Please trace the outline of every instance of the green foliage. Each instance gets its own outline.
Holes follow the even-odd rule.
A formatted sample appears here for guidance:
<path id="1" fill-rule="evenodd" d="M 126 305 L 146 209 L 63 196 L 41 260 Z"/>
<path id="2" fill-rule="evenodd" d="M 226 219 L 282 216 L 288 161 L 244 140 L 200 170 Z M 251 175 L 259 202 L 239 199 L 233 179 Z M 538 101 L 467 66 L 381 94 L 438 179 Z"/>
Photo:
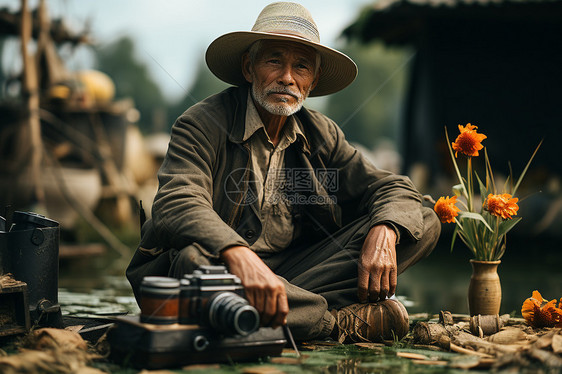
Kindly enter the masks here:
<path id="1" fill-rule="evenodd" d="M 348 87 L 337 93 L 329 96 L 325 114 L 338 123 L 350 141 L 360 143 L 369 148 L 373 147 L 378 139 L 382 137 L 397 140 L 399 133 L 399 127 L 401 112 L 405 95 L 405 85 L 411 61 L 412 51 L 405 49 L 389 49 L 378 43 L 365 44 L 351 43 L 341 50 L 356 62 L 359 71 L 357 79 Z"/>
<path id="2" fill-rule="evenodd" d="M 343 50 L 359 65 L 359 78 L 344 90 L 326 98 L 327 102 L 325 113 L 341 126 L 349 140 L 371 147 L 382 137 L 396 139 L 399 134 L 399 119 L 405 88 L 405 82 L 411 53 L 405 50 L 387 49 L 380 44 L 360 45 L 354 42 Z M 167 114 L 164 120 L 167 131 L 178 116 L 191 106 L 209 96 L 224 90 L 228 85 L 214 76 L 202 60 L 198 67 L 195 82 L 186 91 L 184 97 L 174 103 L 166 102 L 160 87 L 150 75 L 148 66 L 137 57 L 134 41 L 125 35 L 113 43 L 96 48 L 97 68 L 110 76 L 114 81 L 116 88 L 116 99 L 132 98 L 141 115 L 139 126 L 145 133 L 154 130 L 154 115 L 159 111 L 163 111 Z"/>
<path id="3" fill-rule="evenodd" d="M 171 104 L 168 110 L 168 115 L 167 122 L 170 127 L 174 123 L 175 119 L 187 109 L 193 105 L 211 95 L 218 93 L 228 87 L 230 86 L 220 80 L 210 72 L 205 63 L 202 60 L 197 69 L 196 80 L 183 97 L 178 102 Z"/>
<path id="4" fill-rule="evenodd" d="M 145 132 L 152 130 L 153 117 L 156 110 L 165 108 L 166 104 L 163 95 L 159 86 L 150 75 L 147 65 L 139 60 L 136 56 L 134 41 L 125 35 L 113 43 L 96 48 L 95 50 L 97 58 L 97 68 L 110 76 L 114 82 L 116 87 L 116 99 L 132 98 L 141 115 L 139 126 Z"/>

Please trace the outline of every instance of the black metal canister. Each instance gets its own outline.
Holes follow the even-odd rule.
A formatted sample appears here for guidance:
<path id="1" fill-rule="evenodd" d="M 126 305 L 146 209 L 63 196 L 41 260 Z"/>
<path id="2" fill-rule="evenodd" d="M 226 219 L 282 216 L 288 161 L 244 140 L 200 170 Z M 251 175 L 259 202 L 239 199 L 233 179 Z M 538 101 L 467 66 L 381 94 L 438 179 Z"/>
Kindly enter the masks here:
<path id="1" fill-rule="evenodd" d="M 3 254 L 7 257 L 3 263 L 4 271 L 12 273 L 16 279 L 27 284 L 29 296 L 29 307 L 32 321 L 44 326 L 62 327 L 62 320 L 58 298 L 59 252 L 59 242 L 60 230 L 59 223 L 36 213 L 15 211 L 13 215 L 13 225 L 7 229 L 5 246 Z"/>

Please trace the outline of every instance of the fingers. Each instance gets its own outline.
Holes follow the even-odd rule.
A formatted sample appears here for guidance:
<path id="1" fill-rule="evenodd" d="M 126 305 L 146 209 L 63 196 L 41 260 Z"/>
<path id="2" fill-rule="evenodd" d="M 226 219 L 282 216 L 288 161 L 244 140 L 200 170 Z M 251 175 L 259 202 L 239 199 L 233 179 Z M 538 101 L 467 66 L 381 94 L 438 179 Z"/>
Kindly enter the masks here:
<path id="1" fill-rule="evenodd" d="M 276 327 L 285 323 L 289 310 L 287 298 L 283 282 L 279 281 L 265 286 L 251 287 L 251 291 L 245 293 L 250 304 L 254 306 L 258 312 L 260 317 L 260 326 L 267 326 Z"/>
<path id="2" fill-rule="evenodd" d="M 379 300 L 383 300 L 390 296 L 390 272 L 391 272 L 389 268 L 385 268 L 385 270 L 382 275 L 381 280 L 381 287 L 379 295 Z"/>
<path id="3" fill-rule="evenodd" d="M 260 316 L 260 320 L 262 320 L 263 322 L 266 306 L 267 308 L 267 297 L 264 293 L 263 290 L 256 289 L 253 293 L 254 293 L 254 304 L 250 303 L 256 308 Z"/>
<path id="4" fill-rule="evenodd" d="M 390 274 L 390 286 L 388 295 L 389 297 L 395 294 L 396 293 L 397 281 L 397 269 L 391 269 Z"/>
<path id="5" fill-rule="evenodd" d="M 269 292 L 263 315 L 262 326 L 269 326 L 275 328 L 286 323 L 286 319 L 289 312 L 289 307 L 284 285 L 280 282 L 275 288 Z"/>
<path id="6" fill-rule="evenodd" d="M 371 274 L 370 280 L 369 283 L 369 302 L 375 302 L 379 300 L 380 286 L 380 279 L 381 281 L 380 275 L 375 274 Z"/>
<path id="7" fill-rule="evenodd" d="M 369 291 L 371 287 L 370 283 L 370 278 L 368 270 L 360 262 L 358 269 L 358 286 L 357 295 L 360 302 L 364 303 L 368 301 Z"/>
<path id="8" fill-rule="evenodd" d="M 277 313 L 271 324 L 271 327 L 275 328 L 279 326 L 287 324 L 287 316 L 289 312 L 289 308 L 286 293 L 278 294 L 277 301 Z"/>
<path id="9" fill-rule="evenodd" d="M 260 312 L 260 318 L 262 326 L 269 326 L 271 323 L 277 312 L 277 294 L 273 289 L 269 289 L 264 290 L 264 303 L 263 308 Z"/>
<path id="10" fill-rule="evenodd" d="M 397 282 L 397 273 L 396 269 L 392 268 L 384 268 L 382 271 L 376 270 L 370 274 L 368 284 L 369 284 L 368 293 L 368 302 L 375 302 L 380 300 L 384 300 L 389 297 L 395 294 L 396 290 Z M 361 302 L 367 302 L 363 301 L 360 299 Z"/>
<path id="11" fill-rule="evenodd" d="M 245 289 L 245 293 L 250 305 L 254 306 L 259 313 L 262 326 L 279 325 L 285 322 L 288 312 L 288 303 L 284 284 L 263 262 L 256 253 L 246 247 L 240 246 L 234 246 L 221 251 L 221 257 L 227 264 L 231 272 L 240 278 Z"/>
<path id="12" fill-rule="evenodd" d="M 273 300 L 270 296 L 266 300 L 266 301 L 262 310 L 258 310 L 258 311 L 260 315 L 260 324 L 263 326 L 268 326 L 271 324 L 272 320 L 276 313 L 277 309 L 277 300 Z"/>
<path id="13" fill-rule="evenodd" d="M 363 244 L 360 255 L 360 265 L 358 271 L 358 295 L 360 302 L 364 302 L 368 301 L 373 302 L 386 299 L 394 294 L 396 290 L 397 280 L 397 273 L 396 250 L 395 246 L 396 240 L 396 234 L 392 228 L 385 225 L 376 225 L 371 228 Z"/>

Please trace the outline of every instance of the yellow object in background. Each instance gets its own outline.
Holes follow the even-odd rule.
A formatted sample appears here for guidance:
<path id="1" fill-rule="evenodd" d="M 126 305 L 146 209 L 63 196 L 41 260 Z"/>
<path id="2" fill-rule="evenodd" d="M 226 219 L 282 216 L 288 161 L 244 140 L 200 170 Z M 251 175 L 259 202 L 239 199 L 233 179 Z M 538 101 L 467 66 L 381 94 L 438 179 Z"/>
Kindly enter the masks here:
<path id="1" fill-rule="evenodd" d="M 49 89 L 49 91 L 48 95 L 51 99 L 62 100 L 66 100 L 70 98 L 71 93 L 71 89 L 67 85 L 61 84 L 57 84 Z"/>
<path id="2" fill-rule="evenodd" d="M 85 70 L 77 73 L 77 80 L 82 85 L 85 95 L 97 104 L 103 104 L 112 101 L 115 95 L 115 85 L 109 76 L 102 72 L 94 70 Z"/>

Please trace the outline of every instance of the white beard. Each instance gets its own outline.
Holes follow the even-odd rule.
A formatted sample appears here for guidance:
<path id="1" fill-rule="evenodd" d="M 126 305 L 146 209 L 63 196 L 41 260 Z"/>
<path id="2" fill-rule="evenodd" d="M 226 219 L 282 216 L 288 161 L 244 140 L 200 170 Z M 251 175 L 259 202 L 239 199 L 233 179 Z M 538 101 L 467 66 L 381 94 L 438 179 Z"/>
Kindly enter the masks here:
<path id="1" fill-rule="evenodd" d="M 310 92 L 310 88 L 304 96 L 299 93 L 290 90 L 286 88 L 268 89 L 258 90 L 255 84 L 252 84 L 252 95 L 255 101 L 267 111 L 274 115 L 289 116 L 299 111 L 302 107 L 306 98 Z M 272 103 L 267 101 L 267 96 L 271 93 L 282 93 L 289 94 L 296 98 L 296 102 L 293 104 L 288 104 L 288 100 L 284 99 L 280 99 L 278 103 Z"/>

